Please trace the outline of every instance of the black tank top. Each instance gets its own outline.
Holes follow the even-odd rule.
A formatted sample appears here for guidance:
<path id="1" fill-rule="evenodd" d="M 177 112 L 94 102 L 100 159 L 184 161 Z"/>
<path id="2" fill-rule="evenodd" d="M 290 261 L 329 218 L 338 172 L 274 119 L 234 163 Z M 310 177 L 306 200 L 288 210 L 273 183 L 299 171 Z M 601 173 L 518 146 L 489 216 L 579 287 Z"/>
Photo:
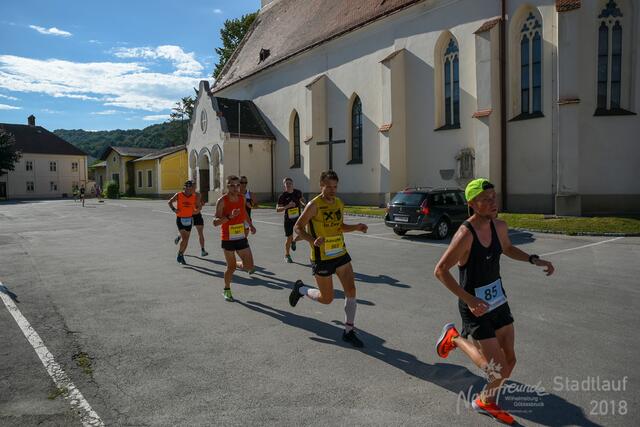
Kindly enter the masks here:
<path id="1" fill-rule="evenodd" d="M 482 245 L 473 227 L 468 221 L 464 221 L 462 225 L 468 228 L 474 237 L 468 259 L 465 265 L 459 267 L 459 284 L 470 294 L 475 295 L 475 289 L 484 286 L 493 282 L 500 278 L 500 266 L 499 261 L 502 249 L 493 220 L 490 224 L 491 228 L 491 242 L 488 248 Z"/>

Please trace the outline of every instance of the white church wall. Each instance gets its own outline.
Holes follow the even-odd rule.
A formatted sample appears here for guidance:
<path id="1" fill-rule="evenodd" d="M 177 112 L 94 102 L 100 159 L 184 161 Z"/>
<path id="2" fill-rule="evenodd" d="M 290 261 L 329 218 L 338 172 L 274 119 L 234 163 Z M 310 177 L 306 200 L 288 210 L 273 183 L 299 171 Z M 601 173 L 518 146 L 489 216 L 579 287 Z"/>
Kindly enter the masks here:
<path id="1" fill-rule="evenodd" d="M 639 170 L 640 148 L 640 115 L 614 116 L 594 116 L 597 103 L 597 33 L 598 25 L 597 18 L 603 6 L 603 2 L 583 2 L 578 18 L 582 37 L 581 41 L 587 47 L 581 51 L 580 61 L 579 148 L 579 188 L 582 200 L 582 213 L 633 212 L 640 212 L 640 174 Z M 623 71 L 630 73 L 626 88 L 624 82 L 622 93 L 630 94 L 626 105 L 632 112 L 637 113 L 640 106 L 640 60 L 638 48 L 640 41 L 640 4 L 637 2 L 616 0 L 626 18 L 623 30 L 623 61 L 628 58 L 629 63 Z M 625 44 L 625 31 L 629 33 L 629 43 Z"/>

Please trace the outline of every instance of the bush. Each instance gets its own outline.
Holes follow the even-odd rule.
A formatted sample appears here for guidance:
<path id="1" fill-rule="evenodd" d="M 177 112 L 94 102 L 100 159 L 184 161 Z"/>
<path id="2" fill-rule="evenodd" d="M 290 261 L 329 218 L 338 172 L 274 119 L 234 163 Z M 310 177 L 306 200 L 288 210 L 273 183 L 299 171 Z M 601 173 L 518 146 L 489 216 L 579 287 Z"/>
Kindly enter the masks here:
<path id="1" fill-rule="evenodd" d="M 119 198 L 119 192 L 120 194 L 118 182 L 110 181 L 106 184 L 105 191 L 106 198 L 113 199 Z"/>

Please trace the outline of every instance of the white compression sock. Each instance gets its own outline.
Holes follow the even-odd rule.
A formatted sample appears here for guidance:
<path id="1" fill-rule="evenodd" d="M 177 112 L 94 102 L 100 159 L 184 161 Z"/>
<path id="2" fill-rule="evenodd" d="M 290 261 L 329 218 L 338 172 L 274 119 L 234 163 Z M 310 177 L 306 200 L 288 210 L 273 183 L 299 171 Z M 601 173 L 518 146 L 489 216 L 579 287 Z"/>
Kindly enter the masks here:
<path id="1" fill-rule="evenodd" d="M 299 293 L 304 296 L 306 296 L 315 301 L 319 299 L 320 295 L 320 291 L 318 289 L 306 286 L 303 286 L 299 289 Z"/>
<path id="2" fill-rule="evenodd" d="M 351 298 L 347 297 L 345 300 L 345 308 L 344 306 L 345 314 L 345 329 L 347 333 L 354 329 L 354 323 L 356 312 L 357 305 L 356 298 Z"/>

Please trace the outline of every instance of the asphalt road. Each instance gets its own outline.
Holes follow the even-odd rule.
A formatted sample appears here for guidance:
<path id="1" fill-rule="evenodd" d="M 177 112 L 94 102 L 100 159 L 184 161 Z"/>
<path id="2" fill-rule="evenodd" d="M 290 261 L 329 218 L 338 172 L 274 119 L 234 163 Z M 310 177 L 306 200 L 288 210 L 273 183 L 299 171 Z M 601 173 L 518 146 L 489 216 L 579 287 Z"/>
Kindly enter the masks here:
<path id="1" fill-rule="evenodd" d="M 444 322 L 460 323 L 456 300 L 431 274 L 447 244 L 415 233 L 400 239 L 376 219 L 346 218 L 347 222 L 368 222 L 369 234 L 349 234 L 346 240 L 356 274 L 359 304 L 356 323 L 366 347 L 361 351 L 342 344 L 343 294 L 337 281 L 335 303 L 325 306 L 303 299 L 294 310 L 288 304 L 288 294 L 296 278 L 312 284 L 306 243 L 293 253 L 295 264 L 282 263 L 283 219 L 270 209 L 253 211 L 258 233 L 249 239 L 259 271 L 252 277 L 238 272 L 232 286 L 237 303 L 226 303 L 222 296 L 224 264 L 217 230 L 210 225 L 212 216 L 205 216 L 208 257 L 201 258 L 194 232 L 184 267 L 175 263 L 175 219 L 163 201 L 107 201 L 101 205 L 90 199 L 85 209 L 72 201 L 0 204 L 0 278 L 22 315 L 39 335 L 44 344 L 105 425 L 316 425 L 321 426 L 352 425 L 451 425 L 488 426 L 496 423 L 467 409 L 465 396 L 481 389 L 482 374 L 458 351 L 443 361 L 434 353 L 434 343 Z M 512 240 L 525 251 L 548 255 L 557 273 L 547 278 L 539 268 L 502 258 L 502 277 L 515 319 L 518 362 L 503 402 L 522 425 L 592 425 L 621 426 L 640 425 L 639 317 L 640 238 L 575 237 L 514 232 Z M 4 304 L 0 304 L 0 426 L 81 425 L 81 418 L 65 396 L 54 397 L 55 384 Z M 92 366 L 78 366 L 80 360 L 90 360 Z"/>

